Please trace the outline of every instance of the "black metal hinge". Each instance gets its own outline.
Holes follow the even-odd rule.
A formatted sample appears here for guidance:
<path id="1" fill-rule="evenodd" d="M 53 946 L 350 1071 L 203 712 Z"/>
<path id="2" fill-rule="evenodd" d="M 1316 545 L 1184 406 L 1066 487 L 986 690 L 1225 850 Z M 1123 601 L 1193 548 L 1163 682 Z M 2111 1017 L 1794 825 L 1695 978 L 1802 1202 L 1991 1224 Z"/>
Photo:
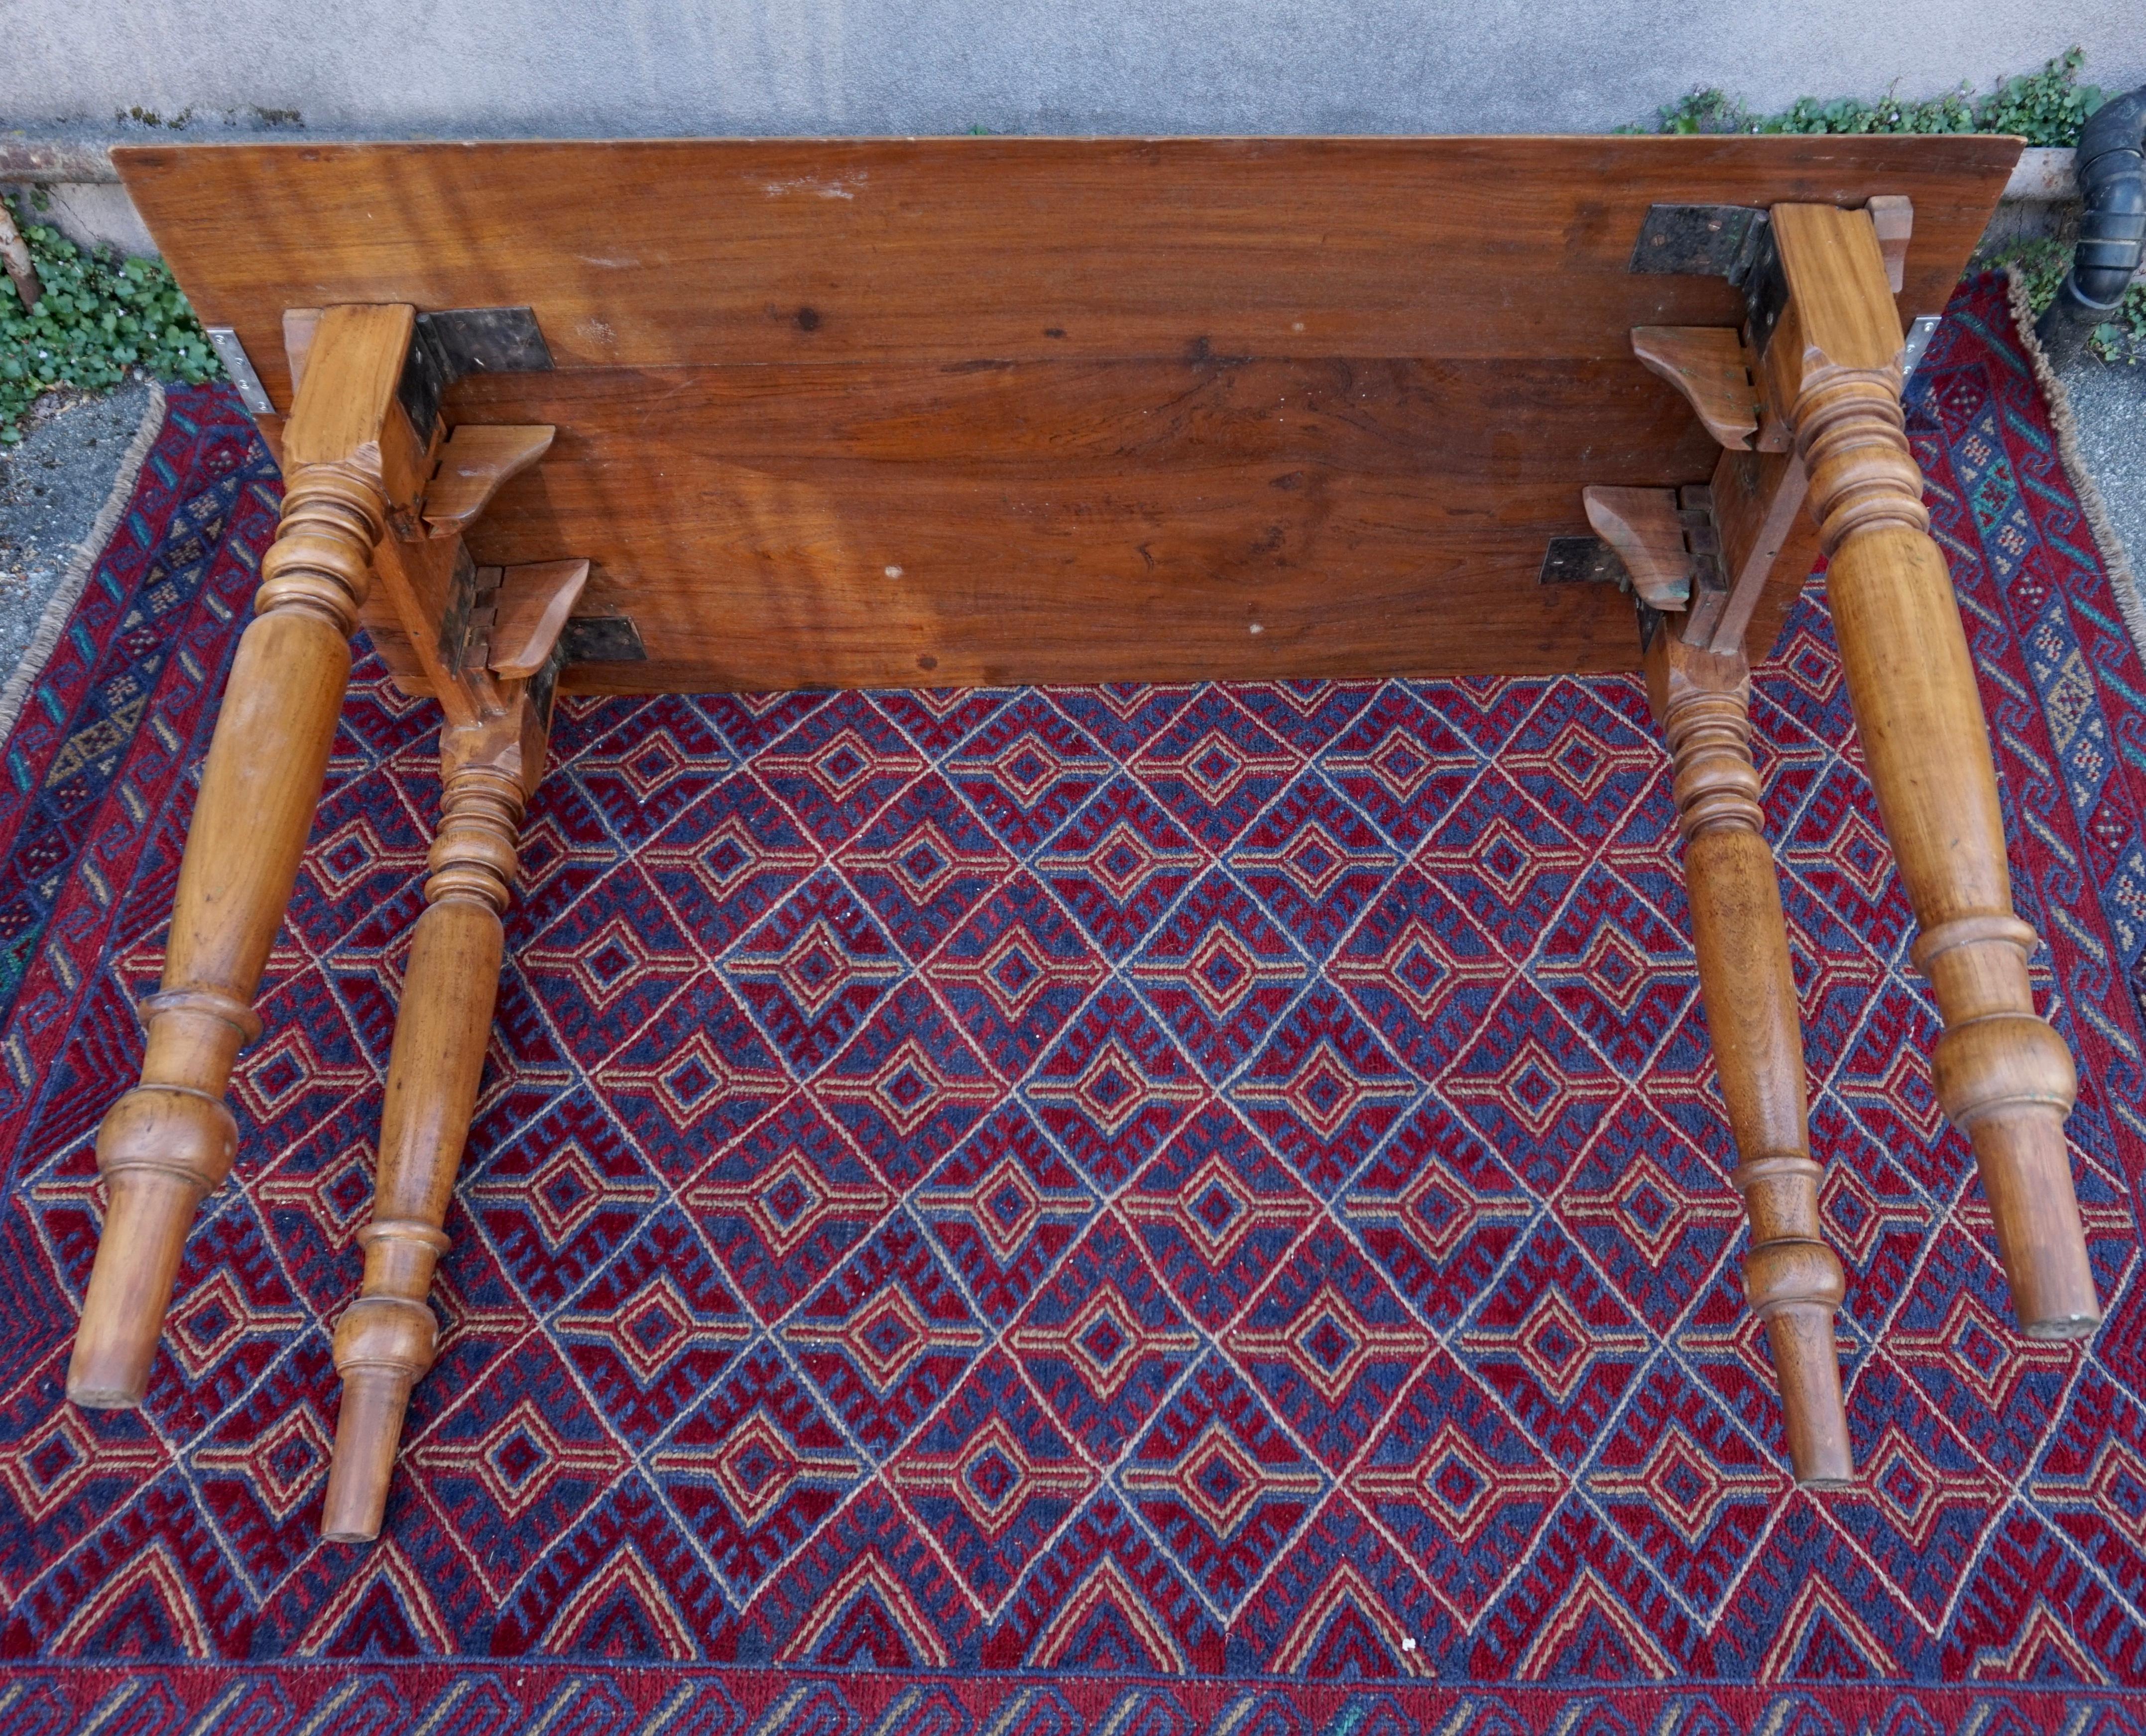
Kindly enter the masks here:
<path id="1" fill-rule="evenodd" d="M 1621 557 L 1608 542 L 1597 536 L 1551 537 L 1539 575 L 1540 584 L 1609 583 L 1629 591 L 1631 587 L 1630 576 Z"/>
<path id="2" fill-rule="evenodd" d="M 561 641 L 568 663 L 603 663 L 646 661 L 646 652 L 634 620 L 626 616 L 587 616 L 571 617 L 565 625 Z"/>
<path id="3" fill-rule="evenodd" d="M 1762 355 L 1786 304 L 1787 289 L 1769 212 L 1759 207 L 1725 205 L 1651 205 L 1628 265 L 1632 273 L 1719 276 L 1743 292 L 1747 317 L 1747 340 L 1754 356 Z"/>
<path id="4" fill-rule="evenodd" d="M 472 374 L 553 372 L 555 363 L 531 307 L 524 307 L 444 310 L 417 314 L 408 355 L 397 387 L 397 396 L 421 439 L 428 436 L 447 390 L 457 381 Z"/>
<path id="5" fill-rule="evenodd" d="M 644 662 L 647 656 L 636 626 L 630 617 L 621 616 L 570 616 L 546 661 L 528 688 L 540 714 L 548 724 L 560 677 L 569 664 Z"/>
<path id="6" fill-rule="evenodd" d="M 1726 611 L 1729 598 L 1729 587 L 1721 556 L 1721 546 L 1709 485 L 1691 485 L 1678 489 L 1678 516 L 1691 563 L 1691 588 L 1681 635 L 1684 643 L 1699 646 L 1710 644 L 1716 627 Z"/>

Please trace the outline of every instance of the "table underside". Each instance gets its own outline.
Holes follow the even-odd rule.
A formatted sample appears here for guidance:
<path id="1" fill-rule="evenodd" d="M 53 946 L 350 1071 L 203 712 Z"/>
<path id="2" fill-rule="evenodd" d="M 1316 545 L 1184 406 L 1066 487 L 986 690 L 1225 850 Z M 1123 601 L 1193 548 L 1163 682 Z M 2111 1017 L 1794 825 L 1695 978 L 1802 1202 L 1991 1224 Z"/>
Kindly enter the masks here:
<path id="1" fill-rule="evenodd" d="M 1589 534 L 1580 489 L 1705 481 L 1716 450 L 1679 395 L 1631 356 L 1634 326 L 1735 324 L 1741 302 L 1725 281 L 1629 270 L 1650 203 L 1855 203 L 1884 192 L 1914 201 L 1903 314 L 1941 308 L 2018 152 L 2008 138 L 1589 138 L 760 141 L 134 147 L 115 153 L 130 191 L 204 322 L 236 327 L 280 412 L 290 405 L 282 312 L 350 302 L 533 307 L 557 371 L 466 381 L 448 396 L 447 421 L 556 425 L 552 452 L 502 491 L 468 540 L 479 562 L 593 561 L 581 612 L 631 616 L 648 661 L 569 666 L 566 687 L 606 691 L 1575 672 L 1637 667 L 1630 601 L 1609 586 L 1540 582 L 1550 540 Z M 1762 655 L 1816 551 L 1790 549 L 1749 636 Z M 414 668 L 399 626 L 376 598 L 367 624 L 398 672 Z"/>

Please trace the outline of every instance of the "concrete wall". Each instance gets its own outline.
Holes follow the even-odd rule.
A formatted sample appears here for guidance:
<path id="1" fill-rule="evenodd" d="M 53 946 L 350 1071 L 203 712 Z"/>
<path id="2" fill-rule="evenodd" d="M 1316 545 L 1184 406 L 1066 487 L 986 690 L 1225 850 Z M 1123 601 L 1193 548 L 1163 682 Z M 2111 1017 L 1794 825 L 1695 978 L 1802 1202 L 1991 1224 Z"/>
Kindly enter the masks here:
<path id="1" fill-rule="evenodd" d="M 152 237 L 122 187 L 116 184 L 72 182 L 31 186 L 7 184 L 0 178 L 0 190 L 15 197 L 15 209 L 37 222 L 48 224 L 84 247 L 111 247 L 128 256 L 152 255 L 157 251 Z M 46 201 L 42 207 L 31 202 L 33 197 Z"/>
<path id="2" fill-rule="evenodd" d="M 295 109 L 312 130 L 380 136 L 952 132 L 979 124 L 998 132 L 1390 132 L 1581 131 L 1635 122 L 1694 85 L 1719 85 L 1756 106 L 1779 107 L 1800 94 L 1919 95 L 2034 67 L 2075 42 L 2088 49 L 2087 77 L 2113 89 L 2146 83 L 2146 37 L 2134 0 L 1810 0 L 1792 6 L 1741 0 L 0 0 L 0 117 L 19 128 L 69 117 L 107 125 L 117 110 L 195 111 L 194 137 L 224 114 Z"/>

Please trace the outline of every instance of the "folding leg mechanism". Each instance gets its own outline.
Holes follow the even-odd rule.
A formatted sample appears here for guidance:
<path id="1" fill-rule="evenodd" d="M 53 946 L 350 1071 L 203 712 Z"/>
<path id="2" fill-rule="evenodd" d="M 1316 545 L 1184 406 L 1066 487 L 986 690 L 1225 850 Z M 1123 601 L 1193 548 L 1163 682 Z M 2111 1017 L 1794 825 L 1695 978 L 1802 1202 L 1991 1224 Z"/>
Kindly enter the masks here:
<path id="1" fill-rule="evenodd" d="M 1774 1350 L 1796 1479 L 1809 1487 L 1839 1484 L 1852 1474 L 1832 1321 L 1844 1294 L 1840 1262 L 1822 1239 L 1816 1164 L 1809 1151 L 1803 1055 L 1782 910 L 1749 751 L 1745 631 L 1766 586 L 1801 584 L 1807 563 L 1782 560 L 1804 504 L 1815 519 L 1849 695 L 1881 815 L 1920 930 L 1914 960 L 1929 978 L 1946 1028 L 1934 1059 L 1939 1101 L 1974 1145 L 2021 1329 L 2031 1339 L 2084 1337 L 2099 1319 L 2062 1127 L 2076 1087 L 2069 1053 L 2034 1009 L 2026 968 L 2036 936 L 2013 912 L 1994 768 L 1971 661 L 1943 557 L 1934 541 L 1902 417 L 1902 328 L 1893 297 L 1913 217 L 1905 200 L 1884 199 L 1866 212 L 1786 204 L 1729 222 L 1717 207 L 1657 207 L 1642 233 L 1633 269 L 1719 271 L 1744 291 L 1748 317 L 1742 332 L 1635 328 L 1634 352 L 1682 392 L 1724 451 L 1707 490 L 1588 489 L 1590 521 L 1623 561 L 1641 599 L 1649 694 L 1672 757 L 1700 980 L 1753 1233 L 1746 1289 Z"/>
<path id="2" fill-rule="evenodd" d="M 586 561 L 482 571 L 472 568 L 461 538 L 500 486 L 547 450 L 550 428 L 442 428 L 437 407 L 458 354 L 407 306 L 347 306 L 300 316 L 291 324 L 297 397 L 282 438 L 286 489 L 281 523 L 219 715 L 182 861 L 162 985 L 143 1005 L 147 1044 L 140 1081 L 104 1119 L 96 1146 L 108 1205 L 67 1375 L 69 1398 L 94 1408 L 141 1404 L 193 1212 L 232 1166 L 237 1128 L 223 1100 L 238 1049 L 260 1032 L 251 1002 L 291 893 L 320 792 L 347 681 L 350 636 L 377 577 L 446 712 L 442 815 L 391 1059 L 375 1219 L 365 1232 L 365 1284 L 335 1339 L 346 1388 L 325 1529 L 333 1537 L 376 1534 L 408 1386 L 431 1363 L 435 1329 L 425 1298 L 445 1237 L 440 1228 L 477 1093 L 493 1005 L 521 809 L 541 772 L 562 629 L 588 573 Z"/>

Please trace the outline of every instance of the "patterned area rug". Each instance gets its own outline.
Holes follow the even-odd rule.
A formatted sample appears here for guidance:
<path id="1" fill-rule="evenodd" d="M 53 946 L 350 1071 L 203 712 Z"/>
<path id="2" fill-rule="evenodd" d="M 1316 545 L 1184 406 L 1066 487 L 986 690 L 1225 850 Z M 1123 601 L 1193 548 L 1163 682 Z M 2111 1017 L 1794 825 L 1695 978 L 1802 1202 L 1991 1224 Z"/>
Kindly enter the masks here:
<path id="1" fill-rule="evenodd" d="M 121 526 L 7 746 L 0 800 L 0 1115 L 10 1156 L 0 1267 L 0 1729 L 1282 1730 L 2136 1730 L 2119 1690 L 2146 1681 L 2146 1322 L 2134 1206 L 2146 1159 L 2139 1003 L 2146 924 L 2146 686 L 1997 282 L 1964 289 L 1919 376 L 1912 428 L 1981 669 L 2043 992 L 2084 1075 L 2071 1134 L 2108 1324 L 2085 1349 L 2018 1338 L 1965 1144 L 1944 1128 L 1928 1081 L 1933 1012 L 1905 964 L 1911 925 L 1859 767 L 1821 591 L 1812 589 L 1758 682 L 1757 727 L 1804 999 L 1829 1232 L 1850 1271 L 1841 1328 L 1859 1488 L 1816 1499 L 1788 1485 L 1768 1354 L 1739 1298 L 1740 1215 L 1696 990 L 1664 760 L 1634 679 L 808 695 L 566 703 L 530 826 L 495 1045 L 438 1290 L 446 1349 L 417 1396 L 382 1542 L 368 1551 L 314 1540 L 337 1392 L 327 1330 L 354 1290 L 382 1070 L 437 792 L 434 713 L 362 665 L 237 1101 L 242 1156 L 195 1233 L 146 1412 L 85 1415 L 61 1402 L 62 1373 L 98 1222 L 92 1132 L 133 1074 L 194 775 L 277 502 L 274 472 L 232 399 L 180 390 Z"/>

